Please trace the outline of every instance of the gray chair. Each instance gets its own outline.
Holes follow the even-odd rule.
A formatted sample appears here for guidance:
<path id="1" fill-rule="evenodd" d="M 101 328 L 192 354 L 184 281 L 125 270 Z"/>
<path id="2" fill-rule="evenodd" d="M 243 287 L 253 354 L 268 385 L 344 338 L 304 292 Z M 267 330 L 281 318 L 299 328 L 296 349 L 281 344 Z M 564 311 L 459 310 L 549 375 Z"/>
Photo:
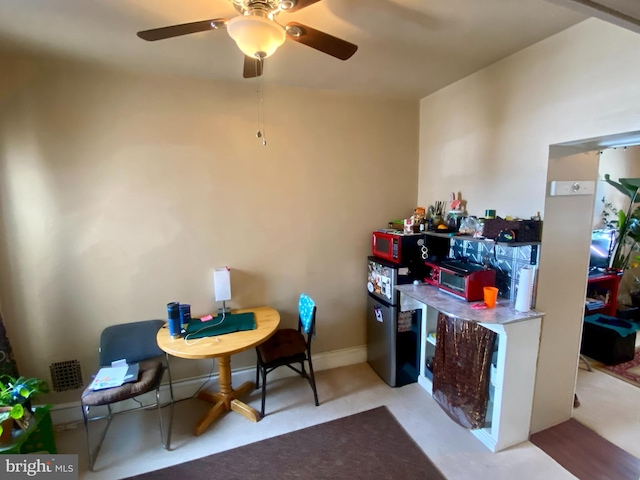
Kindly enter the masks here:
<path id="1" fill-rule="evenodd" d="M 114 415 L 145 409 L 157 407 L 159 416 L 161 441 L 165 449 L 170 450 L 171 433 L 174 401 L 168 356 L 158 347 L 156 339 L 158 330 L 165 324 L 165 320 L 148 320 L 109 326 L 102 331 L 100 340 L 99 361 L 101 367 L 110 366 L 112 361 L 126 359 L 128 364 L 139 363 L 139 378 L 133 382 L 125 383 L 121 386 L 102 390 L 92 390 L 89 385 L 84 391 L 81 398 L 81 404 L 86 435 L 89 458 L 89 467 L 92 471 L 97 458 Z M 155 404 L 143 405 L 136 400 L 141 405 L 118 412 L 113 412 L 111 404 L 132 399 L 155 390 L 156 398 Z M 165 439 L 160 398 L 160 386 L 165 370 L 168 377 L 170 400 L 168 405 L 170 410 L 167 430 Z M 103 430 L 97 446 L 94 451 L 91 447 L 89 425 L 92 420 L 107 419 L 107 423 Z M 90 416 L 90 408 L 106 405 L 107 415 Z"/>

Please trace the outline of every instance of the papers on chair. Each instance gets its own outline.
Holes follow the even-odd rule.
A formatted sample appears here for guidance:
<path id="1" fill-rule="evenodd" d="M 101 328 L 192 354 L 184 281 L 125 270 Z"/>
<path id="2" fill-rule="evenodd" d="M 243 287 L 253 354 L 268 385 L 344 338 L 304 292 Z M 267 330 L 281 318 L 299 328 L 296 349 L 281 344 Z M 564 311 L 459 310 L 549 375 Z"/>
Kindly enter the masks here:
<path id="1" fill-rule="evenodd" d="M 139 373 L 139 367 L 138 363 L 133 364 L 129 365 L 127 364 L 125 359 L 113 361 L 111 367 L 116 367 L 120 368 L 125 367 L 127 368 L 123 381 L 123 383 L 133 382 L 137 381 Z"/>
<path id="2" fill-rule="evenodd" d="M 128 366 L 125 360 L 112 361 L 112 367 L 104 367 L 100 369 L 91 384 L 89 389 L 96 390 L 118 387 L 125 383 L 137 381 L 139 372 L 139 366 L 137 363 L 129 365 Z"/>
<path id="3" fill-rule="evenodd" d="M 138 380 L 139 370 L 139 366 L 137 363 L 128 366 L 123 383 L 135 382 Z"/>

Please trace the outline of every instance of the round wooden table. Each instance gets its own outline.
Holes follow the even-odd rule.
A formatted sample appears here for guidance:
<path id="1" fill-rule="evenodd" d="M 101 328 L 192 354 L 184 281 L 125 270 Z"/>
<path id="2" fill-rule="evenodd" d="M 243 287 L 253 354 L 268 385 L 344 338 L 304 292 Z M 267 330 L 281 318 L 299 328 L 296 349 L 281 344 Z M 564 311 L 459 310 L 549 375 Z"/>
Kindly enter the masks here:
<path id="1" fill-rule="evenodd" d="M 166 325 L 158 331 L 157 338 L 158 345 L 165 353 L 178 357 L 190 359 L 218 358 L 219 383 L 220 391 L 216 392 L 203 391 L 198 394 L 198 398 L 214 404 L 207 414 L 198 421 L 194 429 L 194 436 L 200 436 L 210 424 L 226 411 L 232 410 L 255 422 L 260 420 L 261 416 L 258 411 L 237 399 L 255 388 L 255 382 L 246 382 L 236 389 L 232 388 L 232 381 L 230 365 L 230 356 L 254 347 L 262 343 L 274 334 L 279 325 L 281 315 L 271 307 L 260 307 L 250 309 L 235 310 L 230 313 L 237 313 L 254 312 L 257 329 L 189 340 L 189 344 L 182 338 L 172 338 Z"/>

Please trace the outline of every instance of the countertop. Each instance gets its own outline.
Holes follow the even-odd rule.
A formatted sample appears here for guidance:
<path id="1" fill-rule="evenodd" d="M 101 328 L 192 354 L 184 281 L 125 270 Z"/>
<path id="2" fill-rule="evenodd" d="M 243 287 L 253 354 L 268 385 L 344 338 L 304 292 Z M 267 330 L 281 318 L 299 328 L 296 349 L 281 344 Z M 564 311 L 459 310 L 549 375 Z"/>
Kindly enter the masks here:
<path id="1" fill-rule="evenodd" d="M 417 285 L 409 284 L 394 287 L 400 292 L 449 316 L 465 320 L 491 324 L 506 324 L 523 321 L 544 316 L 544 313 L 534 310 L 524 313 L 514 310 L 514 302 L 499 297 L 496 307 L 492 309 L 484 308 L 473 308 L 474 305 L 482 305 L 484 301 L 467 302 L 447 293 L 441 291 L 435 286 L 424 284 Z"/>

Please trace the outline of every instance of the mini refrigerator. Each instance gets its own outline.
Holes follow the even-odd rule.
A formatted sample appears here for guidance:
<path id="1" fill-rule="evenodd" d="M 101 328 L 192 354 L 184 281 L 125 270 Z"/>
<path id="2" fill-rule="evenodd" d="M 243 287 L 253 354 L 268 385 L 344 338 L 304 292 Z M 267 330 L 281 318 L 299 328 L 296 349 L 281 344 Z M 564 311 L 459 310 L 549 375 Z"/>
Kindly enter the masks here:
<path id="1" fill-rule="evenodd" d="M 375 372 L 390 386 L 397 387 L 418 381 L 419 368 L 421 310 L 400 311 L 399 294 L 394 287 L 399 284 L 410 283 L 414 280 L 408 268 L 376 257 L 368 257 L 368 276 L 367 287 L 368 291 L 367 308 L 367 360 Z"/>

